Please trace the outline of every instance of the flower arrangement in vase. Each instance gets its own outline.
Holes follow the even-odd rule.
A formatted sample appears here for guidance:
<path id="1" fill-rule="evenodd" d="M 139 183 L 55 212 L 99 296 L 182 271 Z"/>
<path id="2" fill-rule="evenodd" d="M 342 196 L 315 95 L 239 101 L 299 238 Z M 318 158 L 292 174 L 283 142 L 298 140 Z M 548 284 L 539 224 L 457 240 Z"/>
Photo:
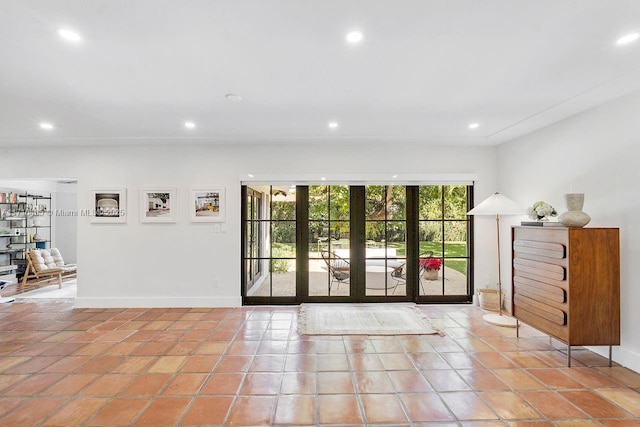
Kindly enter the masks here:
<path id="1" fill-rule="evenodd" d="M 423 277 L 427 280 L 438 280 L 438 273 L 442 266 L 442 258 L 422 258 L 419 263 L 420 267 L 424 270 Z"/>
<path id="2" fill-rule="evenodd" d="M 554 207 L 547 203 L 543 201 L 538 201 L 533 204 L 533 206 L 528 208 L 526 212 L 529 218 L 536 221 L 544 221 L 548 220 L 548 217 L 557 217 L 557 212 Z"/>

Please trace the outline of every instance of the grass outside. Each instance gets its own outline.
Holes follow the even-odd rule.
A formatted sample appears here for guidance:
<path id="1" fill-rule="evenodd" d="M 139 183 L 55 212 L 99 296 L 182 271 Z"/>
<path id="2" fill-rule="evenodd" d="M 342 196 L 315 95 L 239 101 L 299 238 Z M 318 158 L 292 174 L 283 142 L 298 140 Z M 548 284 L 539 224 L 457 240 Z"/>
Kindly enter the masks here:
<path id="1" fill-rule="evenodd" d="M 467 257 L 467 249 L 466 242 L 444 242 L 444 258 L 459 257 Z M 434 257 L 442 257 L 442 242 L 428 241 L 421 241 L 419 245 L 419 255 L 425 254 L 430 251 L 434 253 Z M 460 259 L 448 259 L 444 262 L 446 266 L 466 275 L 467 273 L 467 261 Z M 406 250 L 403 242 L 392 242 L 387 245 L 391 248 L 396 248 L 396 253 L 400 256 L 405 256 Z"/>
<path id="2" fill-rule="evenodd" d="M 444 242 L 444 258 L 467 257 L 467 249 L 466 242 Z M 273 243 L 272 248 L 272 256 L 275 258 L 295 258 L 295 243 Z M 419 253 L 424 254 L 431 251 L 438 257 L 442 257 L 442 242 L 424 241 L 420 243 Z M 446 266 L 466 275 L 467 273 L 467 261 L 462 259 L 448 259 L 444 262 Z M 406 250 L 403 242 L 392 242 L 387 245 L 391 248 L 395 248 L 398 256 L 402 257 L 406 255 Z"/>

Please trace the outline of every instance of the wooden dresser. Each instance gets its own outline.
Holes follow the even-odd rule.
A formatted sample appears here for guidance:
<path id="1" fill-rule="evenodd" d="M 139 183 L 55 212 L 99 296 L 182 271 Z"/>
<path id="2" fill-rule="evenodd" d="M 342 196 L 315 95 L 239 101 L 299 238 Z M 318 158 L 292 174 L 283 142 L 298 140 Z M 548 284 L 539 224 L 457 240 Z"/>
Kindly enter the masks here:
<path id="1" fill-rule="evenodd" d="M 568 366 L 571 366 L 571 346 L 609 345 L 609 362 L 611 366 L 611 345 L 620 345 L 620 287 L 619 228 L 575 228 L 536 226 L 512 227 L 512 312 L 515 318 L 559 340 L 568 346 Z"/>

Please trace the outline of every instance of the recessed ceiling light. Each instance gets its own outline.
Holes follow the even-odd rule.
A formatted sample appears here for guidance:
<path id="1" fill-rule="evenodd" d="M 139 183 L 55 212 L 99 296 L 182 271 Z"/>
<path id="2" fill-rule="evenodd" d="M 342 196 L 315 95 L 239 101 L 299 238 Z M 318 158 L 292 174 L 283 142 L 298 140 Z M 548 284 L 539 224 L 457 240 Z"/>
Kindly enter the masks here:
<path id="1" fill-rule="evenodd" d="M 321 181 L 325 181 L 326 179 L 326 177 L 321 177 L 321 179 L 320 177 Z"/>
<path id="2" fill-rule="evenodd" d="M 330 122 L 328 125 L 328 126 L 330 129 L 334 129 L 338 128 L 339 124 L 336 122 Z"/>
<path id="3" fill-rule="evenodd" d="M 52 123 L 46 122 L 41 122 L 39 125 L 40 128 L 46 130 L 50 130 L 54 129 L 54 125 Z"/>
<path id="4" fill-rule="evenodd" d="M 640 33 L 636 32 L 635 33 L 631 33 L 624 36 L 620 38 L 616 41 L 616 44 L 621 45 L 627 44 L 637 40 L 640 36 Z"/>
<path id="5" fill-rule="evenodd" d="M 71 42 L 77 43 L 82 41 L 82 36 L 78 33 L 75 31 L 68 28 L 57 28 L 56 31 L 59 36 L 64 39 Z"/>
<path id="6" fill-rule="evenodd" d="M 225 96 L 227 100 L 235 102 L 239 101 L 243 98 L 240 95 L 232 93 L 229 93 L 225 95 Z"/>
<path id="7" fill-rule="evenodd" d="M 184 126 L 189 129 L 193 129 L 197 126 L 196 125 L 195 123 L 191 121 L 188 121 L 184 123 Z"/>
<path id="8" fill-rule="evenodd" d="M 248 174 L 249 177 L 252 178 L 255 176 L 252 174 Z"/>
<path id="9" fill-rule="evenodd" d="M 468 127 L 470 129 L 477 129 L 479 127 L 479 123 L 474 123 L 476 122 L 469 124 Z"/>
<path id="10" fill-rule="evenodd" d="M 355 30 L 348 33 L 347 34 L 345 38 L 348 43 L 354 44 L 359 43 L 361 42 L 363 38 L 363 34 L 361 31 Z"/>
<path id="11" fill-rule="evenodd" d="M 397 175 L 393 175 L 392 178 L 395 179 L 399 176 L 396 174 Z"/>

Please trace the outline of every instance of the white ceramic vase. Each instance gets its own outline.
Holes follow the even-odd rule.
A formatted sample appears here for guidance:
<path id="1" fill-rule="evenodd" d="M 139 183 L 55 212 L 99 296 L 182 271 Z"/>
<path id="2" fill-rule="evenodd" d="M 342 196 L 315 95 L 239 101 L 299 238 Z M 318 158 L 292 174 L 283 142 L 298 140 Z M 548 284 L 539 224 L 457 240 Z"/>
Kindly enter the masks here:
<path id="1" fill-rule="evenodd" d="M 584 200 L 584 193 L 570 193 L 564 195 L 568 211 L 559 215 L 558 222 L 565 226 L 579 228 L 583 227 L 589 223 L 591 219 L 589 215 L 582 211 Z"/>

